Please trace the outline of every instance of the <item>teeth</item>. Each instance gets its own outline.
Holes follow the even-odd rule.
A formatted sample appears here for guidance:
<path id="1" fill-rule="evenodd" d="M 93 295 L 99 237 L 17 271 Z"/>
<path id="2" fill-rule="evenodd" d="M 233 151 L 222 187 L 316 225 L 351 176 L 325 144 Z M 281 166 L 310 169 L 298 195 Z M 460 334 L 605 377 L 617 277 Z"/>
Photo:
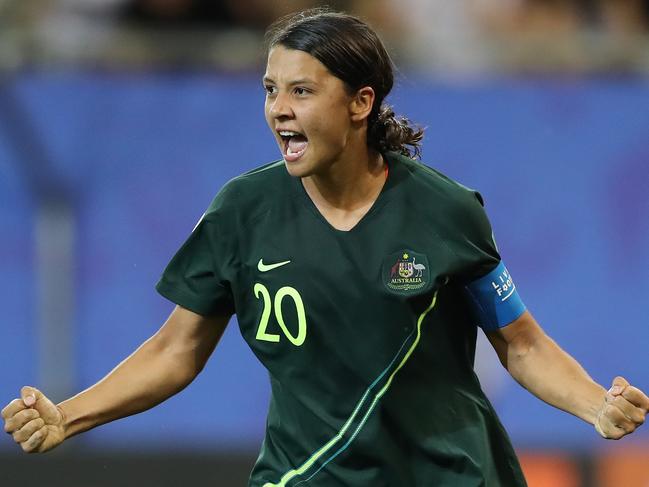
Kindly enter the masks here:
<path id="1" fill-rule="evenodd" d="M 282 136 L 290 136 L 290 137 L 294 136 L 299 135 L 297 132 L 287 131 L 281 131 L 278 133 Z"/>

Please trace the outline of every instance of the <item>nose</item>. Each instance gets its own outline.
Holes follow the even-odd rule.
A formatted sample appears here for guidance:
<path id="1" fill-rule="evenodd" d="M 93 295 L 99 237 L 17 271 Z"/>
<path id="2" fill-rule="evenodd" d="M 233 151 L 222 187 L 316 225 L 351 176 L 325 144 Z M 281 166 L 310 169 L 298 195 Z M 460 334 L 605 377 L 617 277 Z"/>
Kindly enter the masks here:
<path id="1" fill-rule="evenodd" d="M 278 93 L 270 102 L 269 111 L 270 116 L 277 119 L 280 118 L 293 118 L 293 112 L 288 99 L 287 95 L 282 93 Z"/>

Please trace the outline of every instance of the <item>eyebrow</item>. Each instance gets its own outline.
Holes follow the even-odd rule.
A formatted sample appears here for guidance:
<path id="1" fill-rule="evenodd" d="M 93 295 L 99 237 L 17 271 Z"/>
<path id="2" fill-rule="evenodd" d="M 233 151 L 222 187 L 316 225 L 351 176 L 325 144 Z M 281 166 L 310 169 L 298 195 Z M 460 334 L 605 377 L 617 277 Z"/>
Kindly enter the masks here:
<path id="1" fill-rule="evenodd" d="M 313 85 L 317 84 L 315 81 L 308 78 L 302 78 L 300 79 L 294 80 L 288 83 L 288 86 L 293 86 L 298 85 L 309 84 Z M 263 82 L 267 83 L 271 83 L 275 84 L 275 81 L 269 77 L 264 75 Z"/>

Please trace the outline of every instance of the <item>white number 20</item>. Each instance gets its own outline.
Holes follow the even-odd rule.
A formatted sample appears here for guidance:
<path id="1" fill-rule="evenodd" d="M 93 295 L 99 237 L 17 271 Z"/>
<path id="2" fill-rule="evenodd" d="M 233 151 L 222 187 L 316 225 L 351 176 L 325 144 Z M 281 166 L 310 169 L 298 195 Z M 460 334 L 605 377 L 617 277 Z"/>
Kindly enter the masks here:
<path id="1" fill-rule="evenodd" d="M 280 327 L 291 343 L 296 346 L 301 346 L 305 341 L 307 329 L 306 316 L 304 305 L 301 297 L 299 293 L 295 288 L 288 286 L 280 288 L 275 295 L 274 301 L 271 305 L 271 297 L 267 287 L 260 283 L 255 283 L 253 290 L 256 298 L 260 300 L 260 294 L 263 299 L 264 306 L 261 318 L 256 335 L 256 339 L 264 341 L 275 342 L 280 342 L 280 335 L 266 332 L 271 313 L 271 308 L 274 308 L 275 316 Z M 282 312 L 282 301 L 287 296 L 291 297 L 295 305 L 297 314 L 298 328 L 297 336 L 293 336 L 287 327 Z"/>

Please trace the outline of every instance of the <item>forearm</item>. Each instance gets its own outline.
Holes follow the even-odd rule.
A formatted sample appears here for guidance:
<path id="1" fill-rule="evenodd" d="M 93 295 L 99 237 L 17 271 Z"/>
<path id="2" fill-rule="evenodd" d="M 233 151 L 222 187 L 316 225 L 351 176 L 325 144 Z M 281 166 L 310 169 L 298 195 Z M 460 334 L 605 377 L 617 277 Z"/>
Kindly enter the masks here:
<path id="1" fill-rule="evenodd" d="M 606 390 L 592 379 L 577 361 L 560 348 L 551 338 L 541 332 L 532 339 L 528 340 L 523 339 L 517 346 L 510 346 L 507 351 L 506 367 L 514 379 L 536 396 L 547 403 L 572 414 L 593 425 L 606 394 Z"/>
<path id="2" fill-rule="evenodd" d="M 86 390 L 58 405 L 64 417 L 65 438 L 69 437 L 108 422 L 144 411 L 158 404 L 181 390 L 190 383 L 198 371 L 185 365 L 183 358 L 174 353 L 171 347 L 162 346 L 155 335 L 142 345 L 131 355 L 100 381 Z"/>

